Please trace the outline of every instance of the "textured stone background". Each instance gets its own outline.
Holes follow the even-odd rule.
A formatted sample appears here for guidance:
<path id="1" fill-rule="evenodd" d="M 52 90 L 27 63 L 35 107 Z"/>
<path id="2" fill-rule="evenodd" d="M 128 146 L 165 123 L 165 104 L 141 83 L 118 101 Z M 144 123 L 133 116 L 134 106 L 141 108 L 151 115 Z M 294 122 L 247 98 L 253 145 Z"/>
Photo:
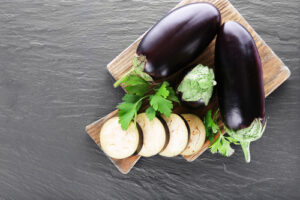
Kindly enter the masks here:
<path id="1" fill-rule="evenodd" d="M 0 5 L 0 199 L 130 199 L 229 199 L 300 199 L 299 141 L 300 109 L 300 67 L 299 0 L 231 0 L 234 5 L 291 70 L 292 74 L 289 80 L 266 99 L 266 110 L 269 118 L 266 132 L 260 140 L 252 144 L 252 164 L 245 164 L 241 149 L 237 148 L 236 153 L 229 159 L 207 152 L 193 163 L 188 163 L 181 158 L 166 159 L 158 156 L 148 159 L 141 159 L 129 175 L 121 175 L 112 164 L 85 133 L 84 129 L 86 125 L 113 110 L 122 98 L 123 91 L 112 87 L 113 80 L 106 70 L 106 64 L 117 55 L 178 2 L 178 0 L 157 0 L 153 1 L 131 0 L 80 0 L 76 1 L 66 0 L 39 1 L 35 0 L 1 0 Z"/>

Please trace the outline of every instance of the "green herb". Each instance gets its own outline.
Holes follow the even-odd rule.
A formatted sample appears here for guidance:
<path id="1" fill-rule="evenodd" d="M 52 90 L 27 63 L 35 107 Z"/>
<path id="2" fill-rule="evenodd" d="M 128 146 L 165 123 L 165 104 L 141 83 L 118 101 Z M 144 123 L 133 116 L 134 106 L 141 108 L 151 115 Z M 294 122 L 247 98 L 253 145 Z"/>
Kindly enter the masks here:
<path id="1" fill-rule="evenodd" d="M 147 99 L 150 105 L 146 111 L 147 116 L 151 120 L 153 120 L 158 112 L 167 116 L 170 116 L 173 108 L 173 102 L 179 102 L 174 90 L 166 81 L 161 84 L 155 86 L 151 88 L 149 83 L 142 78 L 138 76 L 134 75 L 130 75 L 123 79 L 120 84 L 124 84 L 123 85 L 128 93 L 122 98 L 123 102 L 118 106 L 119 110 L 118 114 L 119 118 L 119 122 L 123 130 L 127 130 L 128 126 L 133 119 L 136 125 L 136 120 L 137 114 L 142 104 L 143 100 Z"/>
<path id="2" fill-rule="evenodd" d="M 212 112 L 210 109 L 207 113 L 205 118 L 204 119 L 204 123 L 206 130 L 206 138 L 212 143 L 214 139 L 215 134 L 219 131 L 220 133 L 220 130 L 216 122 L 217 119 L 218 109 L 215 113 L 213 117 L 212 116 Z"/>
<path id="3" fill-rule="evenodd" d="M 145 114 L 146 112 L 146 114 L 151 121 L 155 118 L 156 114 L 156 113 L 155 109 L 151 106 L 147 108 Z"/>
<path id="4" fill-rule="evenodd" d="M 175 90 L 170 86 L 168 86 L 167 89 L 169 91 L 169 95 L 167 97 L 168 100 L 173 101 L 179 103 L 180 103 L 180 102 L 177 96 L 176 95 Z"/>
<path id="5" fill-rule="evenodd" d="M 127 130 L 128 127 L 133 117 L 135 122 L 136 122 L 137 111 L 140 109 L 141 105 L 141 99 L 139 99 L 139 100 L 133 103 L 130 103 L 124 102 L 118 106 L 119 110 L 118 114 L 119 118 L 119 123 L 120 123 L 123 130 Z"/>
<path id="6" fill-rule="evenodd" d="M 148 91 L 150 84 L 142 78 L 138 76 L 130 75 L 132 76 L 127 76 L 121 83 L 123 84 L 125 88 L 129 95 L 130 94 L 140 96 L 141 96 L 145 95 Z"/>
<path id="7" fill-rule="evenodd" d="M 171 116 L 170 115 L 172 111 L 173 107 L 172 101 L 167 99 L 170 93 L 170 92 L 168 89 L 169 83 L 167 82 L 163 82 L 161 86 L 157 89 L 157 88 L 153 90 L 157 90 L 156 91 L 154 95 L 150 95 L 149 100 L 149 102 L 151 106 L 155 111 L 159 111 L 162 115 L 163 114 L 167 116 Z"/>
<path id="8" fill-rule="evenodd" d="M 235 142 L 237 142 L 232 138 L 227 136 L 223 136 L 219 127 L 217 124 L 217 115 L 219 111 L 219 110 L 216 111 L 212 117 L 212 112 L 210 109 L 207 113 L 206 117 L 204 119 L 204 123 L 206 130 L 206 136 L 209 141 L 213 144 L 209 147 L 212 153 L 220 153 L 221 155 L 229 157 L 230 156 L 234 153 L 234 149 L 231 148 L 230 143 Z M 213 143 L 213 141 L 216 134 L 220 135 L 219 136 Z"/>
<path id="9" fill-rule="evenodd" d="M 212 153 L 219 153 L 224 156 L 228 157 L 232 155 L 234 153 L 234 149 L 232 149 L 230 145 L 230 140 L 229 142 L 228 137 L 226 137 L 221 134 L 220 134 L 218 138 L 210 147 Z"/>

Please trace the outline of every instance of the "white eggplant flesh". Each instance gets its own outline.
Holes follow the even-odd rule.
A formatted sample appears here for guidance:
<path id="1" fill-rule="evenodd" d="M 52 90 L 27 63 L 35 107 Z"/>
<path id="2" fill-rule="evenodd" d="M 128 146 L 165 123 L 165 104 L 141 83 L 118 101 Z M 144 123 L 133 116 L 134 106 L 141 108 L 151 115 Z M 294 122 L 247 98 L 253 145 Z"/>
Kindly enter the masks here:
<path id="1" fill-rule="evenodd" d="M 162 115 L 163 120 L 166 122 L 169 132 L 169 141 L 167 145 L 163 151 L 159 153 L 162 156 L 169 157 L 173 157 L 178 155 L 182 152 L 183 152 L 187 145 L 189 132 L 185 122 L 183 118 L 182 119 L 179 115 L 171 113 L 170 117 L 169 117 Z"/>
<path id="2" fill-rule="evenodd" d="M 205 127 L 201 119 L 197 116 L 193 114 L 181 114 L 181 116 L 185 119 L 188 124 L 190 132 L 188 144 L 184 151 L 181 154 L 181 155 L 186 156 L 192 155 L 196 153 L 200 150 L 203 145 L 205 141 L 206 136 L 206 132 Z"/>
<path id="3" fill-rule="evenodd" d="M 143 134 L 143 142 L 142 147 L 138 154 L 142 156 L 147 157 L 153 156 L 157 154 L 162 150 L 165 145 L 166 141 L 166 131 L 161 121 L 156 117 L 152 120 L 151 121 L 145 113 L 138 114 L 137 121 L 137 122 L 141 129 Z"/>
<path id="4" fill-rule="evenodd" d="M 121 126 L 118 121 L 119 121 L 119 117 L 114 117 L 105 122 L 105 123 L 102 127 L 100 133 L 100 145 L 103 151 L 110 157 L 117 159 L 123 159 L 128 157 L 134 154 L 136 151 L 139 145 L 140 139 L 139 132 L 137 128 L 132 121 L 126 131 L 122 130 Z"/>

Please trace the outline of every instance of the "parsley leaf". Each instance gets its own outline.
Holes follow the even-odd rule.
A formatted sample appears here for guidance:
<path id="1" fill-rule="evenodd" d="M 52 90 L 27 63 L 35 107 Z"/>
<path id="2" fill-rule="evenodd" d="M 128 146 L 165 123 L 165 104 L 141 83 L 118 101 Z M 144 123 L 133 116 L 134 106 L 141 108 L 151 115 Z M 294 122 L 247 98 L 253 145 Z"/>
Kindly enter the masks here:
<path id="1" fill-rule="evenodd" d="M 123 98 L 121 99 L 125 102 L 130 103 L 134 103 L 138 101 L 141 97 L 142 96 L 139 96 L 131 94 L 125 94 Z"/>
<path id="2" fill-rule="evenodd" d="M 151 106 L 147 108 L 145 114 L 146 112 L 146 114 L 150 120 L 151 121 L 155 118 L 156 114 L 156 112 L 152 106 Z"/>
<path id="3" fill-rule="evenodd" d="M 134 103 L 126 103 L 126 102 L 121 104 L 117 107 L 120 109 L 118 113 L 119 119 L 119 123 L 120 123 L 123 130 L 126 130 L 128 127 L 131 121 L 135 114 L 135 110 L 136 106 Z"/>
<path id="4" fill-rule="evenodd" d="M 134 122 L 136 125 L 136 120 L 137 112 L 140 108 L 142 104 L 142 101 L 143 97 L 131 94 L 125 94 L 123 98 L 122 97 L 123 102 L 116 108 L 119 108 L 118 117 L 119 115 L 119 123 L 120 123 L 123 130 L 127 130 L 129 125 L 133 118 L 134 118 Z"/>
<path id="5" fill-rule="evenodd" d="M 138 76 L 128 76 L 126 79 L 121 82 L 121 84 L 124 83 L 126 85 L 138 85 L 145 84 L 149 85 L 149 83 L 140 77 Z"/>
<path id="6" fill-rule="evenodd" d="M 172 101 L 179 102 L 179 101 L 173 88 L 166 81 L 150 89 L 150 84 L 146 81 L 138 76 L 134 75 L 130 75 L 122 80 L 121 84 L 122 83 L 128 93 L 122 98 L 123 102 L 116 108 L 119 108 L 118 117 L 119 115 L 119 122 L 123 130 L 127 130 L 130 123 L 133 120 L 136 125 L 136 120 L 137 114 L 141 106 L 144 99 L 148 100 L 150 105 L 146 111 L 146 114 L 150 120 L 153 120 L 158 112 L 167 116 L 170 116 L 173 108 L 173 104 Z M 152 91 L 155 94 L 151 94 Z"/>
<path id="7" fill-rule="evenodd" d="M 166 82 L 163 82 L 154 95 L 150 95 L 149 100 L 150 105 L 152 106 L 154 110 L 159 112 L 169 117 L 172 111 L 173 107 L 172 101 L 167 99 L 168 95 L 169 97 L 170 92 L 167 88 L 169 85 L 169 83 L 165 81 Z"/>
<path id="8" fill-rule="evenodd" d="M 230 144 L 232 143 L 237 144 L 237 141 L 232 138 L 229 136 L 223 136 L 220 129 L 217 124 L 217 118 L 219 110 L 216 111 L 212 117 L 212 112 L 210 109 L 207 113 L 205 118 L 204 119 L 204 123 L 206 130 L 206 138 L 213 144 L 209 147 L 212 153 L 220 153 L 221 155 L 229 157 L 230 156 L 234 153 L 234 149 L 231 148 Z M 219 134 L 219 136 L 213 143 L 214 138 L 217 133 Z"/>
<path id="9" fill-rule="evenodd" d="M 220 133 L 219 137 L 210 147 L 212 153 L 219 153 L 224 156 L 228 157 L 232 155 L 234 153 L 234 149 L 232 149 L 230 145 L 230 140 L 229 142 L 228 137 L 226 137 L 221 134 Z"/>
<path id="10" fill-rule="evenodd" d="M 162 96 L 163 98 L 167 98 L 169 96 L 169 92 L 167 88 L 168 85 L 169 87 L 169 83 L 165 81 L 165 82 L 162 83 L 162 84 L 157 91 L 155 95 L 158 96 Z"/>
<path id="11" fill-rule="evenodd" d="M 166 99 L 161 96 L 155 95 L 151 95 L 150 98 L 150 104 L 153 108 L 155 111 L 159 111 L 160 113 L 165 115 L 169 117 L 172 111 L 173 105 L 171 101 Z"/>
<path id="12" fill-rule="evenodd" d="M 216 113 L 219 111 L 216 111 L 215 115 L 214 113 L 214 117 L 212 117 L 212 112 L 213 111 L 209 110 L 206 115 L 204 119 L 204 123 L 206 130 L 206 138 L 212 143 L 214 139 L 215 134 L 219 131 L 221 130 L 219 128 L 215 121 L 216 119 Z"/>
<path id="13" fill-rule="evenodd" d="M 179 103 L 180 103 L 180 102 L 177 96 L 176 95 L 175 90 L 171 87 L 170 86 L 168 87 L 167 88 L 169 92 L 169 94 L 167 98 L 168 100 L 173 101 Z"/>
<path id="14" fill-rule="evenodd" d="M 127 86 L 125 87 L 126 91 L 130 94 L 137 94 L 135 95 L 143 96 L 146 92 L 147 94 L 148 89 L 147 91 L 148 85 L 136 85 L 134 86 Z"/>
<path id="15" fill-rule="evenodd" d="M 129 94 L 135 94 L 141 96 L 145 95 L 149 90 L 148 91 L 149 85 L 149 83 L 140 77 L 139 76 L 135 76 L 131 75 L 132 76 L 129 76 L 122 81 L 121 84 L 123 84 L 126 90 Z"/>

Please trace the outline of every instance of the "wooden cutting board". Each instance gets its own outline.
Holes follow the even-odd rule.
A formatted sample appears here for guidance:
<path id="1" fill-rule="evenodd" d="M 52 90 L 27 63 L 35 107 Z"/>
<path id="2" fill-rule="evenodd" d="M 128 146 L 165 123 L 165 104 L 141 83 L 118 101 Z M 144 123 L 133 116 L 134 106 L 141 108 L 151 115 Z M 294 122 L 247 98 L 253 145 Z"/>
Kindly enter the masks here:
<path id="1" fill-rule="evenodd" d="M 182 0 L 175 8 L 191 3 L 198 2 L 209 2 L 215 5 L 220 10 L 222 19 L 222 23 L 231 20 L 237 21 L 247 28 L 255 40 L 261 59 L 263 68 L 263 74 L 265 94 L 267 96 L 283 83 L 290 75 L 290 71 L 284 64 L 254 30 L 233 6 L 228 0 Z M 116 81 L 125 74 L 132 66 L 132 60 L 138 45 L 143 35 L 132 44 L 108 64 L 107 68 Z M 117 116 L 117 109 L 111 113 L 87 126 L 86 127 L 86 132 L 100 148 L 99 133 L 104 122 L 114 116 Z M 141 157 L 136 155 L 125 159 L 120 159 L 120 160 L 109 158 L 122 173 L 127 174 Z M 214 53 L 215 39 L 207 48 L 194 62 L 194 64 L 199 63 L 212 67 L 214 64 Z M 210 109 L 215 110 L 218 106 L 216 97 L 211 100 L 211 103 L 206 108 L 195 111 L 177 105 L 173 108 L 175 113 L 193 113 L 201 117 Z M 210 141 L 206 141 L 200 151 L 191 156 L 183 157 L 188 161 L 192 161 L 199 157 L 210 145 Z M 222 130 L 224 134 L 223 124 L 219 118 L 219 124 Z"/>

